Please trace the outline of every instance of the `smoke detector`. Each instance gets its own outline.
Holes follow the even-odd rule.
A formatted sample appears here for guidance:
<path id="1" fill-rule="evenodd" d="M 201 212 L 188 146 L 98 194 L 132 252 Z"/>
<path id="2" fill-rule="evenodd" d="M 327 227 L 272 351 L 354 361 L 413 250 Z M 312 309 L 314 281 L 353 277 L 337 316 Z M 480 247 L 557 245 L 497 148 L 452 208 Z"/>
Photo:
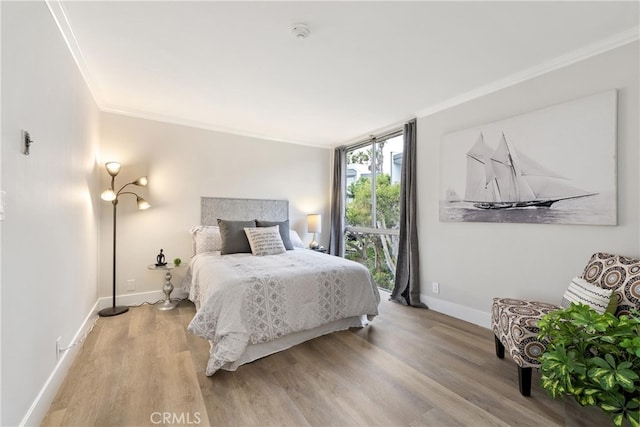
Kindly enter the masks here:
<path id="1" fill-rule="evenodd" d="M 310 30 L 308 26 L 304 24 L 294 24 L 292 27 L 291 31 L 294 36 L 295 37 L 299 40 L 303 40 L 307 38 L 310 34 Z"/>

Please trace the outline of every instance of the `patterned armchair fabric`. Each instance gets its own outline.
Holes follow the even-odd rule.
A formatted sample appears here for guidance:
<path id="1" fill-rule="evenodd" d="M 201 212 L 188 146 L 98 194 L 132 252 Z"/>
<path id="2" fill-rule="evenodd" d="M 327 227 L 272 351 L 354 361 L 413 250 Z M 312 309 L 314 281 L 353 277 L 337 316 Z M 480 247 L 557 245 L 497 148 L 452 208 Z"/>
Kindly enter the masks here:
<path id="1" fill-rule="evenodd" d="M 539 330 L 536 323 L 544 314 L 561 309 L 558 305 L 541 302 L 504 298 L 494 298 L 492 309 L 492 328 L 495 335 L 509 352 L 514 361 L 521 367 L 539 367 L 540 364 L 537 359 L 544 351 L 547 343 L 539 341 L 537 337 Z"/>
<path id="2" fill-rule="evenodd" d="M 543 315 L 562 308 L 558 305 L 542 302 L 505 298 L 494 298 L 492 308 L 492 327 L 495 337 L 496 353 L 499 358 L 504 358 L 505 348 L 518 366 L 520 392 L 526 396 L 530 396 L 531 374 L 531 368 L 538 368 L 540 364 L 537 359 L 546 349 L 546 343 L 537 339 L 538 331 L 537 322 Z M 582 277 L 589 282 L 603 288 L 612 290 L 617 303 L 616 316 L 629 313 L 632 308 L 640 309 L 640 259 L 636 259 L 603 253 L 595 253 L 590 259 L 583 272 Z"/>
<path id="3" fill-rule="evenodd" d="M 632 308 L 640 309 L 640 259 L 636 259 L 622 256 L 613 255 L 602 253 L 596 253 L 590 259 L 583 273 L 583 278 L 590 282 L 603 288 L 613 290 L 612 298 L 616 298 L 617 308 L 614 315 L 629 314 Z"/>

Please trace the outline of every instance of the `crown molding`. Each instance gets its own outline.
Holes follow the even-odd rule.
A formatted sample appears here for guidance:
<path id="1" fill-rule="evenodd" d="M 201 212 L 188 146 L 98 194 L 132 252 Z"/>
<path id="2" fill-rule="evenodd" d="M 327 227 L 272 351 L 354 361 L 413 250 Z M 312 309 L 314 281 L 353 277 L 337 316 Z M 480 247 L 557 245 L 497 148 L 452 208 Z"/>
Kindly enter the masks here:
<path id="1" fill-rule="evenodd" d="M 514 85 L 571 65 L 614 49 L 639 40 L 640 38 L 640 27 L 636 26 L 608 38 L 586 46 L 537 65 L 462 94 L 449 99 L 439 104 L 417 111 L 416 116 L 420 118 L 434 114 L 498 91 Z"/>
<path id="2" fill-rule="evenodd" d="M 284 138 L 280 138 L 276 136 L 253 133 L 234 128 L 217 126 L 208 123 L 195 121 L 152 113 L 124 109 L 116 107 L 103 106 L 99 108 L 101 112 L 115 114 L 128 117 L 153 121 L 169 124 L 211 131 L 233 135 L 259 139 L 267 141 L 306 146 L 314 148 L 328 149 L 332 149 L 334 146 L 321 145 L 299 140 L 292 140 Z"/>
<path id="3" fill-rule="evenodd" d="M 93 78 L 87 66 L 82 52 L 72 29 L 63 4 L 61 0 L 44 0 L 47 6 L 66 43 L 73 58 L 84 80 L 98 107 L 101 108 L 103 100 L 99 86 Z"/>

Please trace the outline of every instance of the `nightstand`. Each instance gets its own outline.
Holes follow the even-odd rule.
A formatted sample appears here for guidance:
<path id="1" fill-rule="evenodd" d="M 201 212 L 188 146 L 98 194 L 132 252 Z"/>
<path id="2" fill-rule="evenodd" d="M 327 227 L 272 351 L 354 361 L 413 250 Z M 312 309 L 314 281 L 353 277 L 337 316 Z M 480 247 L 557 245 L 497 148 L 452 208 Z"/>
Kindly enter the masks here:
<path id="1" fill-rule="evenodd" d="M 172 276 L 171 271 L 172 269 L 180 267 L 173 264 L 167 264 L 163 266 L 157 266 L 154 264 L 152 264 L 147 267 L 150 270 L 158 270 L 165 271 L 165 276 L 164 274 L 165 282 L 163 287 L 163 291 L 165 294 L 165 300 L 160 304 L 157 307 L 158 310 L 170 310 L 175 308 L 179 304 L 179 300 L 171 300 L 170 295 L 173 291 L 174 287 L 171 282 Z"/>
<path id="2" fill-rule="evenodd" d="M 327 253 L 327 249 L 323 247 L 318 247 L 320 248 L 309 248 L 309 249 L 314 251 L 317 252 L 323 253 Z"/>

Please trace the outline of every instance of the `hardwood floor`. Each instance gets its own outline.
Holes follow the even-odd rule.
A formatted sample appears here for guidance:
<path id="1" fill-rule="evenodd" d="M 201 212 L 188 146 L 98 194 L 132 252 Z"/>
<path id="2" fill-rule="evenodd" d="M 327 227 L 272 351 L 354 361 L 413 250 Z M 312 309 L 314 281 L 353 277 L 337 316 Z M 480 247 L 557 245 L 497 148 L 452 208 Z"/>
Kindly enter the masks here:
<path id="1" fill-rule="evenodd" d="M 538 384 L 538 373 L 534 370 L 532 397 L 524 398 L 518 391 L 516 364 L 507 357 L 502 360 L 495 357 L 492 333 L 488 330 L 432 311 L 412 308 L 388 302 L 384 293 L 379 315 L 368 327 L 330 334 L 243 366 L 234 372 L 220 371 L 210 378 L 204 375 L 209 346 L 206 341 L 187 332 L 186 326 L 196 311 L 191 303 L 183 302 L 175 311 L 158 311 L 152 306 L 137 307 L 120 316 L 100 319 L 80 350 L 44 421 L 42 426 L 143 426 L 166 425 L 263 426 L 564 426 L 564 413 L 561 402 L 550 399 Z"/>

